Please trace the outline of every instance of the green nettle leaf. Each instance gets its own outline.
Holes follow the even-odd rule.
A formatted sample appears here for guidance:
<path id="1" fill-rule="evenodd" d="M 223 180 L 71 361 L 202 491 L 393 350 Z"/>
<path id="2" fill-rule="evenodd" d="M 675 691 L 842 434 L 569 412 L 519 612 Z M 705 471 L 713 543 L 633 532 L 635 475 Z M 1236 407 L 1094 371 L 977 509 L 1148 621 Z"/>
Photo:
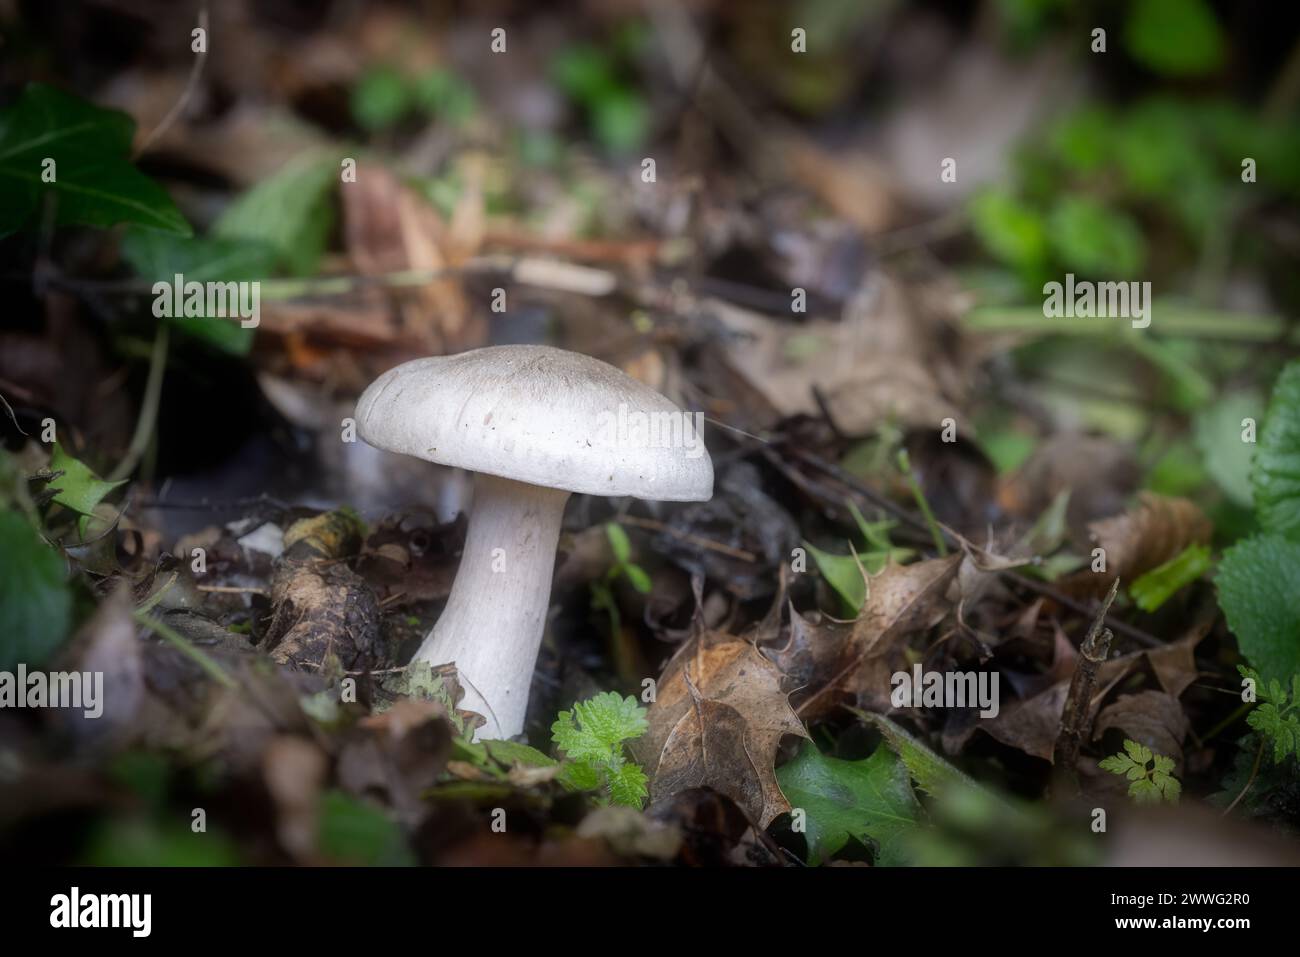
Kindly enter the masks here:
<path id="1" fill-rule="evenodd" d="M 1055 254 L 1066 268 L 1087 275 L 1099 275 L 1127 278 L 1138 274 L 1145 259 L 1145 245 L 1140 228 L 1128 214 L 1084 197 L 1066 196 L 1055 205 L 1048 219 L 1047 227 L 1050 244 Z"/>
<path id="2" fill-rule="evenodd" d="M 1230 548 L 1223 555 L 1216 578 L 1220 605 L 1245 657 L 1265 679 L 1287 681 L 1300 670 L 1300 543 L 1271 534 L 1253 537 Z"/>
<path id="3" fill-rule="evenodd" d="M 1132 5 L 1125 29 L 1125 39 L 1128 51 L 1137 60 L 1158 73 L 1177 76 L 1203 74 L 1216 68 L 1222 60 L 1224 43 L 1220 27 L 1209 4 L 1202 0 L 1138 0 Z"/>
<path id="4" fill-rule="evenodd" d="M 1203 458 L 1206 470 L 1231 501 L 1249 509 L 1253 504 L 1252 469 L 1256 444 L 1242 440 L 1243 420 L 1249 418 L 1259 422 L 1262 418 L 1264 404 L 1260 396 L 1251 392 L 1234 393 L 1206 406 L 1195 415 L 1194 434 L 1196 446 Z M 1300 443 L 1296 447 L 1295 468 L 1300 469 Z M 1296 478 L 1300 482 L 1300 470 Z M 1296 493 L 1300 495 L 1300 483 Z"/>
<path id="5" fill-rule="evenodd" d="M 649 729 L 645 711 L 631 695 L 625 698 L 614 692 L 607 692 L 574 705 L 573 711 L 561 711 L 552 726 L 552 741 L 566 758 L 558 779 L 569 790 L 598 791 L 602 802 L 640 808 L 648 793 L 646 776 L 640 767 L 626 759 L 623 742 L 642 736 Z"/>
<path id="6" fill-rule="evenodd" d="M 66 452 L 62 446 L 56 443 L 49 465 L 51 471 L 64 473 L 50 481 L 50 487 L 59 490 L 52 500 L 84 517 L 93 516 L 96 506 L 114 489 L 125 484 L 125 480 L 113 482 L 103 481 L 86 465 Z"/>
<path id="7" fill-rule="evenodd" d="M 68 634 L 71 616 L 71 596 L 65 581 L 64 561 L 43 541 L 37 531 L 20 513 L 4 510 L 0 515 L 0 670 L 12 672 L 19 663 L 38 668 L 51 657 Z"/>
<path id="8" fill-rule="evenodd" d="M 1208 571 L 1212 564 L 1210 548 L 1203 545 L 1191 545 L 1172 559 L 1146 573 L 1132 583 L 1129 590 L 1139 608 L 1149 613 L 1155 611 L 1173 594 Z"/>
<path id="9" fill-rule="evenodd" d="M 1270 532 L 1300 540 L 1300 361 L 1288 363 L 1275 384 L 1266 419 L 1259 437 L 1259 445 L 1252 474 L 1255 502 L 1261 526 Z"/>
<path id="10" fill-rule="evenodd" d="M 218 239 L 256 242 L 274 249 L 278 262 L 294 275 L 303 276 L 315 272 L 333 224 L 334 208 L 330 201 L 332 188 L 339 174 L 339 163 L 333 157 L 308 159 L 291 163 L 271 177 L 257 184 L 231 204 L 213 226 L 212 235 Z"/>
<path id="11" fill-rule="evenodd" d="M 43 84 L 29 83 L 15 104 L 0 112 L 0 236 L 14 232 L 32 218 L 47 195 L 53 198 L 57 223 L 106 227 L 125 222 L 176 235 L 189 236 L 191 228 L 164 189 L 136 169 L 130 161 L 134 122 L 125 112 L 104 109 Z"/>
<path id="12" fill-rule="evenodd" d="M 812 742 L 804 741 L 797 757 L 775 771 L 782 791 L 794 810 L 803 812 L 810 863 L 821 863 L 841 850 L 851 837 L 873 846 L 876 865 L 904 864 L 900 840 L 917 825 L 920 808 L 911 786 L 906 765 L 888 746 L 881 746 L 866 760 L 848 761 L 823 755 Z"/>
<path id="13" fill-rule="evenodd" d="M 171 286 L 179 274 L 184 282 L 250 282 L 268 278 L 275 268 L 276 251 L 269 245 L 252 241 L 199 237 L 182 240 L 140 230 L 131 230 L 124 238 L 121 249 L 123 257 L 142 278 L 153 283 L 166 282 Z M 173 315 L 166 319 L 188 334 L 204 340 L 225 351 L 239 355 L 247 354 L 252 345 L 255 329 L 241 326 L 239 318 L 223 317 L 185 317 Z M 238 306 L 237 296 L 226 311 L 233 312 Z"/>

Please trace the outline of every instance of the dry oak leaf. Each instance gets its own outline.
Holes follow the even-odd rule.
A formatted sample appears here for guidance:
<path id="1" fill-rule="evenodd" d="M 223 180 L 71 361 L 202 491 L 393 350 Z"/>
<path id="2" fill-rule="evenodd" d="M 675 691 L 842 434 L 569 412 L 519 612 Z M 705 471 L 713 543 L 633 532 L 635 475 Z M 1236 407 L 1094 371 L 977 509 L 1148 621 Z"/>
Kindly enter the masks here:
<path id="1" fill-rule="evenodd" d="M 892 562 L 875 575 L 867 576 L 867 595 L 860 613 L 855 621 L 814 625 L 793 613 L 789 643 L 774 655 L 778 665 L 799 678 L 804 690 L 797 712 L 808 721 L 828 713 L 847 696 L 864 708 L 875 711 L 888 701 L 893 664 L 888 661 L 904 640 L 937 624 L 950 610 L 949 590 L 961 564 L 961 555 L 955 555 L 902 565 Z"/>
<path id="2" fill-rule="evenodd" d="M 785 735 L 808 736 L 781 688 L 783 673 L 750 642 L 721 632 L 708 631 L 688 643 L 670 660 L 659 682 L 655 700 L 648 712 L 649 732 L 637 744 L 637 758 L 651 771 L 651 801 L 660 801 L 688 788 L 708 786 L 736 801 L 761 828 L 791 808 L 776 780 L 774 764 L 779 744 Z"/>

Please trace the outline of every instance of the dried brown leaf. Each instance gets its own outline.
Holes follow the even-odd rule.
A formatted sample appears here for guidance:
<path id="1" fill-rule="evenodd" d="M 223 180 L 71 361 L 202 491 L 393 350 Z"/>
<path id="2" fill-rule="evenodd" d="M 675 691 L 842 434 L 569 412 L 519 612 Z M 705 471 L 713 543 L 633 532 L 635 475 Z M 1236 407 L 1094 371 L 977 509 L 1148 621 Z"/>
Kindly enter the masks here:
<path id="1" fill-rule="evenodd" d="M 789 705 L 787 694 L 781 690 L 782 672 L 751 643 L 720 632 L 705 632 L 673 656 L 660 679 L 656 700 L 648 713 L 649 733 L 638 743 L 637 755 L 651 772 L 651 801 L 660 801 L 690 787 L 708 786 L 734 799 L 762 827 L 790 808 L 776 781 L 774 762 L 782 738 L 786 735 L 806 737 L 804 726 Z"/>

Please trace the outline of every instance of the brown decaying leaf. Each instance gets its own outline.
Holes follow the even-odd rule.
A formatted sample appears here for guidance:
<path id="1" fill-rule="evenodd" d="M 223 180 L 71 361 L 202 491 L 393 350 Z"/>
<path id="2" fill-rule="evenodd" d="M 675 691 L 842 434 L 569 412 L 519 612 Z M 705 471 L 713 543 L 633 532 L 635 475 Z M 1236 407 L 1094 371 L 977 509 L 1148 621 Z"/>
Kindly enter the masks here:
<path id="1" fill-rule="evenodd" d="M 1086 569 L 1070 576 L 1062 586 L 1073 592 L 1105 592 L 1116 575 L 1128 582 L 1175 557 L 1190 545 L 1209 543 L 1213 525 L 1196 504 L 1187 499 L 1167 497 L 1144 491 L 1139 496 L 1139 503 L 1130 511 L 1088 524 L 1089 535 L 1094 545 L 1105 550 L 1106 573 L 1102 574 Z"/>
<path id="2" fill-rule="evenodd" d="M 774 661 L 800 683 L 798 713 L 804 720 L 814 720 L 833 711 L 839 704 L 852 703 L 867 710 L 888 710 L 891 674 L 897 669 L 896 655 L 905 639 L 938 623 L 951 609 L 948 593 L 961 561 L 960 554 L 904 565 L 892 563 L 868 580 L 868 594 L 859 618 L 851 622 L 812 622 L 793 612 L 789 637 L 785 647 L 774 651 Z"/>
<path id="3" fill-rule="evenodd" d="M 1183 770 L 1183 752 L 1182 743 L 1190 727 L 1186 714 L 1176 697 L 1161 691 L 1147 690 L 1137 694 L 1123 695 L 1116 701 L 1101 710 L 1094 723 L 1093 740 L 1099 740 L 1108 729 L 1115 728 L 1121 730 L 1127 738 L 1145 745 L 1156 753 L 1173 759 L 1175 763 L 1175 775 L 1181 775 Z"/>
<path id="4" fill-rule="evenodd" d="M 127 585 L 119 585 L 82 627 L 61 657 L 59 670 L 102 675 L 98 704 L 101 712 L 93 717 L 87 717 L 85 708 L 51 709 L 48 713 L 53 721 L 80 746 L 109 747 L 126 741 L 136 729 L 137 717 L 145 696 L 145 677 L 137 626 L 132 616 L 131 590 Z"/>
<path id="5" fill-rule="evenodd" d="M 280 735 L 271 739 L 262 755 L 262 778 L 276 808 L 276 835 L 283 849 L 296 859 L 305 863 L 313 862 L 318 831 L 318 798 L 326 779 L 329 763 L 326 754 L 316 743 L 297 735 Z"/>
<path id="6" fill-rule="evenodd" d="M 368 164 L 358 167 L 356 181 L 342 189 L 345 245 L 358 270 L 368 276 L 412 270 L 431 272 L 458 266 L 475 253 L 483 237 L 481 171 L 477 162 L 466 165 L 467 187 L 454 212 L 452 224 L 445 224 L 433 206 L 384 167 Z M 486 321 L 474 312 L 458 278 L 449 275 L 412 290 L 393 291 L 403 329 L 421 343 L 428 354 L 454 353 L 481 345 L 486 341 Z"/>
<path id="7" fill-rule="evenodd" d="M 660 801 L 690 787 L 709 786 L 735 800 L 762 828 L 790 808 L 775 778 L 774 761 L 782 738 L 787 735 L 807 737 L 804 726 L 789 705 L 787 694 L 781 690 L 782 672 L 749 641 L 709 630 L 691 641 L 670 660 L 658 684 L 656 700 L 648 711 L 649 733 L 637 743 L 636 754 L 651 775 L 651 801 Z"/>
<path id="8" fill-rule="evenodd" d="M 950 753 L 958 750 L 976 730 L 982 730 L 1002 743 L 1048 761 L 1052 759 L 1053 747 L 1060 730 L 1061 717 L 1068 693 L 1072 669 L 1057 681 L 1033 696 L 1003 708 L 997 717 L 976 722 L 955 735 L 945 735 L 945 747 Z M 1199 626 L 1177 641 L 1156 649 L 1140 651 L 1110 659 L 1099 668 L 1092 708 L 1096 709 L 1117 683 L 1144 665 L 1149 666 L 1164 690 L 1161 697 L 1177 704 L 1177 697 L 1195 679 L 1194 649 L 1206 633 L 1206 628 Z M 1062 652 L 1058 643 L 1058 659 L 1051 668 L 1053 676 L 1063 672 Z"/>
<path id="9" fill-rule="evenodd" d="M 354 795 L 381 799 L 407 823 L 415 824 L 426 811 L 420 794 L 435 784 L 446 765 L 452 734 L 445 706 L 433 701 L 407 698 L 399 701 L 382 713 L 364 718 L 346 736 L 338 760 L 337 774 L 340 785 Z"/>

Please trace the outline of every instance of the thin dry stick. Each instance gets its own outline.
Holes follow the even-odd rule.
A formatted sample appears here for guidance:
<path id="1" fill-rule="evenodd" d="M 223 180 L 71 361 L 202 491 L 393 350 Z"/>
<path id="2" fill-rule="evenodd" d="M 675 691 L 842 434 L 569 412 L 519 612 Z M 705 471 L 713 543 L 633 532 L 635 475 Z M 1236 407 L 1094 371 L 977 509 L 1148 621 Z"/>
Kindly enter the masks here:
<path id="1" fill-rule="evenodd" d="M 229 586 L 199 585 L 195 587 L 200 591 L 215 593 L 240 594 L 255 594 L 264 596 L 268 594 L 267 590 L 261 587 L 253 586 Z"/>
<path id="2" fill-rule="evenodd" d="M 624 515 L 619 517 L 618 522 L 654 531 L 664 532 L 682 540 L 706 549 L 714 551 L 752 563 L 757 561 L 757 557 L 751 552 L 673 528 L 655 520 Z"/>
<path id="3" fill-rule="evenodd" d="M 1107 657 L 1113 636 L 1112 632 L 1104 627 L 1105 614 L 1117 594 L 1119 582 L 1118 576 L 1080 645 L 1080 655 L 1073 674 L 1061 721 L 1060 728 L 1054 749 L 1053 762 L 1057 770 L 1073 777 L 1082 741 L 1091 728 L 1090 709 L 1098 672 Z"/>
<path id="4" fill-rule="evenodd" d="M 923 519 L 885 497 L 837 466 L 803 449 L 792 449 L 791 454 L 863 496 L 869 502 L 913 528 L 928 531 L 929 527 Z M 1016 584 L 1047 597 L 1079 614 L 1092 616 L 1093 610 L 1045 582 L 1040 582 L 1020 574 L 1013 569 L 999 569 L 998 574 L 1010 579 Z M 1104 623 L 1117 633 L 1130 638 L 1149 648 L 1159 647 L 1165 644 L 1154 636 L 1107 613 Z M 935 523 L 940 531 L 955 548 L 967 545 L 979 552 L 985 551 L 965 540 L 942 523 Z"/>
<path id="5" fill-rule="evenodd" d="M 1254 784 L 1260 765 L 1264 748 L 1265 742 L 1261 740 L 1255 757 L 1250 776 L 1242 790 L 1227 808 L 1223 812 L 1221 816 L 1226 817 L 1246 795 Z"/>
<path id="6" fill-rule="evenodd" d="M 166 115 L 142 141 L 135 153 L 136 158 L 145 153 L 152 145 L 177 119 L 195 92 L 207 57 L 207 45 L 209 30 L 209 13 L 207 0 L 203 0 L 198 16 L 198 26 L 204 33 L 204 48 L 197 53 L 185 86 L 177 101 Z"/>

